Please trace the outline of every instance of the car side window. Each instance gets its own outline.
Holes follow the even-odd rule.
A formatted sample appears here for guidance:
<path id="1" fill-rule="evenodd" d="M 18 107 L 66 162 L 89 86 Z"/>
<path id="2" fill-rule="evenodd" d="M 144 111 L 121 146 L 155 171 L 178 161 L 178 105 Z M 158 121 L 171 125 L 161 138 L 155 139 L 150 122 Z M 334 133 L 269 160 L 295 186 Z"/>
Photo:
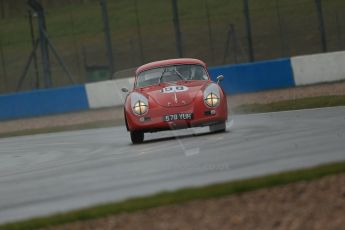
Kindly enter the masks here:
<path id="1" fill-rule="evenodd" d="M 162 75 L 163 70 L 162 68 L 158 68 L 156 69 L 148 70 L 143 72 L 138 75 L 137 80 L 136 87 L 143 87 L 155 84 L 157 84 L 161 75 Z"/>
<path id="2" fill-rule="evenodd" d="M 202 66 L 195 66 L 192 70 L 191 80 L 207 80 L 208 78 L 208 77 L 205 70 Z"/>

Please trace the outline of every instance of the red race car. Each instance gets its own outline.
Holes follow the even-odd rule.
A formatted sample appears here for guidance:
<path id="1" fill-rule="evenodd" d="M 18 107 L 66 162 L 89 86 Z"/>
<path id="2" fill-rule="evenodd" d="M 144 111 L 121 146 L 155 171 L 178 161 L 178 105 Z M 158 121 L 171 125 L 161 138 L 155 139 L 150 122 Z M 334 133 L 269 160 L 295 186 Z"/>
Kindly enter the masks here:
<path id="1" fill-rule="evenodd" d="M 134 89 L 127 95 L 124 107 L 124 116 L 127 129 L 130 133 L 131 139 L 133 144 L 143 143 L 144 139 L 144 133 L 175 129 L 205 126 L 209 126 L 211 132 L 225 131 L 226 127 L 226 121 L 228 116 L 226 95 L 218 83 L 223 79 L 223 75 L 217 76 L 217 83 L 212 82 L 205 63 L 196 59 L 183 58 L 158 61 L 143 65 L 136 70 Z M 128 89 L 123 88 L 122 92 L 128 92 Z"/>

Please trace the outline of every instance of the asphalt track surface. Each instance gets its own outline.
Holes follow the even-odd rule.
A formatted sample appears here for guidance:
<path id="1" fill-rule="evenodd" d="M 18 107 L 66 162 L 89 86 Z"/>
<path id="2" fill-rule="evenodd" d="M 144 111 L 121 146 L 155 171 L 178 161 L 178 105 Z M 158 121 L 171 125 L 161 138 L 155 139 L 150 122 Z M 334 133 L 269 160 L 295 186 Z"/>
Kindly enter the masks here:
<path id="1" fill-rule="evenodd" d="M 330 108 L 234 116 L 230 117 L 226 133 L 209 134 L 207 128 L 203 128 L 175 131 L 170 131 L 146 135 L 147 141 L 141 145 L 131 145 L 128 135 L 124 127 L 119 127 L 67 132 L 0 139 L 0 223 L 84 207 L 100 203 L 125 199 L 131 197 L 155 193 L 164 190 L 173 190 L 188 186 L 195 186 L 255 176 L 292 169 L 312 166 L 324 163 L 345 160 L 345 107 Z"/>

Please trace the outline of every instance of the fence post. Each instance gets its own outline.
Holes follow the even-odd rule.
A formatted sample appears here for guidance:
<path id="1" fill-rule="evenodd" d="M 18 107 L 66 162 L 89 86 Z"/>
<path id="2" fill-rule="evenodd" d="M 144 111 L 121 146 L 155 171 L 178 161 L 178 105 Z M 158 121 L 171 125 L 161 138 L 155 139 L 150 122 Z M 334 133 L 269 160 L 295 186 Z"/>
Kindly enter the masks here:
<path id="1" fill-rule="evenodd" d="M 323 52 L 327 52 L 327 44 L 325 31 L 324 22 L 322 7 L 322 0 L 315 0 L 317 10 L 319 25 L 320 34 L 321 38 L 321 47 Z"/>
<path id="2" fill-rule="evenodd" d="M 76 68 L 77 66 L 79 77 L 79 82 L 84 82 L 85 80 L 85 74 L 82 73 L 83 69 L 80 59 L 80 55 L 79 50 L 80 50 L 79 46 L 80 44 L 78 41 L 75 31 L 75 23 L 74 18 L 72 13 L 70 13 L 70 20 L 72 33 L 73 39 L 73 44 L 75 52 Z"/>
<path id="3" fill-rule="evenodd" d="M 7 76 L 6 63 L 5 61 L 3 49 L 1 37 L 0 39 L 0 55 L 2 67 L 3 72 L 4 88 L 5 91 L 8 91 L 8 85 Z"/>
<path id="4" fill-rule="evenodd" d="M 36 40 L 34 31 L 33 22 L 33 16 L 31 10 L 28 10 L 28 17 L 30 32 L 31 39 L 32 45 L 33 50 L 35 46 L 35 40 Z M 33 58 L 35 74 L 36 76 L 35 83 L 35 87 L 36 89 L 40 88 L 40 81 L 39 74 L 38 63 L 37 59 L 36 50 L 33 54 Z"/>
<path id="5" fill-rule="evenodd" d="M 174 26 L 175 30 L 176 42 L 176 48 L 178 57 L 183 57 L 182 43 L 180 27 L 179 18 L 178 9 L 177 0 L 172 0 L 173 18 Z"/>
<path id="6" fill-rule="evenodd" d="M 100 0 L 101 9 L 104 27 L 105 41 L 105 45 L 108 58 L 108 62 L 110 73 L 111 78 L 115 71 L 114 61 L 113 54 L 112 46 L 110 29 L 109 22 L 108 14 L 107 9 L 107 0 Z"/>
<path id="7" fill-rule="evenodd" d="M 344 48 L 342 36 L 342 28 L 340 22 L 339 16 L 339 12 L 337 10 L 335 14 L 336 25 L 337 31 L 338 45 L 338 49 L 342 49 Z"/>
<path id="8" fill-rule="evenodd" d="M 50 64 L 49 52 L 48 47 L 48 43 L 47 39 L 45 35 L 45 31 L 47 31 L 45 18 L 45 14 L 43 6 L 36 0 L 28 0 L 27 4 L 32 8 L 35 13 L 37 13 L 38 18 L 39 34 L 39 39 L 41 50 L 41 55 L 43 68 L 43 72 L 44 84 L 45 88 L 49 88 L 52 87 L 51 69 Z M 25 74 L 22 76 L 25 76 L 26 72 Z"/>
<path id="9" fill-rule="evenodd" d="M 205 0 L 205 4 L 206 12 L 207 21 L 209 37 L 209 44 L 211 52 L 211 58 L 213 64 L 214 62 L 214 50 L 213 41 L 212 30 L 210 18 L 210 14 L 209 9 L 208 0 Z"/>
<path id="10" fill-rule="evenodd" d="M 246 27 L 247 38 L 248 44 L 248 53 L 250 62 L 251 62 L 255 61 L 253 47 L 252 37 L 251 24 L 249 9 L 249 0 L 243 0 L 244 12 Z"/>
<path id="11" fill-rule="evenodd" d="M 281 45 L 282 56 L 286 57 L 289 53 L 290 52 L 286 50 L 289 49 L 286 39 L 287 35 L 286 35 L 284 30 L 284 26 L 283 17 L 282 19 L 279 5 L 279 0 L 276 0 L 275 5 L 276 3 L 276 9 L 278 21 L 279 31 L 280 35 Z"/>
<path id="12" fill-rule="evenodd" d="M 137 31 L 139 46 L 139 51 L 141 64 L 143 64 L 145 61 L 143 49 L 142 35 L 141 32 L 141 26 L 139 18 L 138 5 L 137 0 L 134 0 L 135 6 L 134 4 L 135 9 L 136 21 Z"/>
<path id="13" fill-rule="evenodd" d="M 234 63 L 238 64 L 238 60 L 237 55 L 238 57 L 237 50 L 237 38 L 235 29 L 234 24 L 230 24 L 229 27 L 226 41 L 225 46 L 223 60 L 223 64 L 226 64 L 226 59 L 229 53 L 229 48 L 230 42 L 232 39 L 232 45 L 233 57 Z"/>

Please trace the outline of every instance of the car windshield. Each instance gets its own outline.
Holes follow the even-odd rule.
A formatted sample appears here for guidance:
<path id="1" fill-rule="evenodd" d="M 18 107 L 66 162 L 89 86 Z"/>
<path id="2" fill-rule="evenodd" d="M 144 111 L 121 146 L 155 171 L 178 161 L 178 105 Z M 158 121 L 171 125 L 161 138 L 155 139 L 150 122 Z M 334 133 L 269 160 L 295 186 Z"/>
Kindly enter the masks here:
<path id="1" fill-rule="evenodd" d="M 143 87 L 158 84 L 162 82 L 175 82 L 181 80 L 207 80 L 208 76 L 204 67 L 200 65 L 172 65 L 170 66 L 166 66 L 148 70 L 142 72 L 138 75 L 136 83 L 136 87 Z"/>

